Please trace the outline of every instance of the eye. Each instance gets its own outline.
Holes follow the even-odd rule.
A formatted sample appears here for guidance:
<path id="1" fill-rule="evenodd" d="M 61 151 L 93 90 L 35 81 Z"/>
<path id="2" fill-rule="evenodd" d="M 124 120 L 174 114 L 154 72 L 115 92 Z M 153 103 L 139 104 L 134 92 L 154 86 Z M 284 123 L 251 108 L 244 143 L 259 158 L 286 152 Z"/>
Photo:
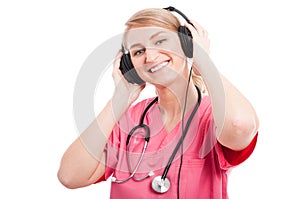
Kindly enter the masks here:
<path id="1" fill-rule="evenodd" d="M 166 39 L 161 39 L 157 41 L 154 43 L 157 45 L 159 45 L 166 41 Z"/>
<path id="2" fill-rule="evenodd" d="M 133 55 L 136 56 L 140 55 L 145 52 L 145 49 L 141 49 L 133 51 Z"/>

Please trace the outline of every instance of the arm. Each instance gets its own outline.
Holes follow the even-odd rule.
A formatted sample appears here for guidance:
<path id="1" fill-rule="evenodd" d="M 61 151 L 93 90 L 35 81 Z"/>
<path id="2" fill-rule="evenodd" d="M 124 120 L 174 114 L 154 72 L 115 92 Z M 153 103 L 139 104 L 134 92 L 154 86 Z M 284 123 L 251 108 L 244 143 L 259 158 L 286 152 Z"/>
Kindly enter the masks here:
<path id="1" fill-rule="evenodd" d="M 187 26 L 192 32 L 194 43 L 194 72 L 202 76 L 208 89 L 212 104 L 213 115 L 216 126 L 217 140 L 223 145 L 234 150 L 241 150 L 247 147 L 256 134 L 259 124 L 258 118 L 254 109 L 250 103 L 236 87 L 222 75 L 218 72 L 208 54 L 209 50 L 209 41 L 207 37 L 207 33 L 204 29 L 194 22 L 193 21 L 194 27 L 188 24 Z"/>
<path id="2" fill-rule="evenodd" d="M 71 144 L 62 157 L 60 167 L 58 173 L 58 178 L 63 185 L 69 188 L 77 188 L 87 186 L 93 183 L 103 175 L 105 171 L 105 159 L 104 148 L 108 137 L 115 123 L 115 119 L 113 115 L 112 105 L 111 107 L 112 100 L 110 100 L 102 111 L 98 116 L 82 134 Z"/>
<path id="3" fill-rule="evenodd" d="M 236 87 L 229 82 L 224 76 L 221 76 L 222 81 L 224 86 L 225 98 L 225 118 L 223 128 L 217 140 L 223 145 L 234 150 L 241 150 L 247 147 L 250 143 L 258 131 L 259 121 L 255 111 L 251 104 Z"/>
<path id="4" fill-rule="evenodd" d="M 58 171 L 58 178 L 63 185 L 69 188 L 77 188 L 87 186 L 95 182 L 105 174 L 105 164 L 106 160 L 105 153 L 105 147 L 107 140 L 111 133 L 116 123 L 130 104 L 136 100 L 143 88 L 144 87 L 128 83 L 124 78 L 119 69 L 119 66 L 121 53 L 119 53 L 114 64 L 113 76 L 115 83 L 115 90 L 112 98 L 85 131 L 71 144 L 62 157 L 60 167 Z"/>

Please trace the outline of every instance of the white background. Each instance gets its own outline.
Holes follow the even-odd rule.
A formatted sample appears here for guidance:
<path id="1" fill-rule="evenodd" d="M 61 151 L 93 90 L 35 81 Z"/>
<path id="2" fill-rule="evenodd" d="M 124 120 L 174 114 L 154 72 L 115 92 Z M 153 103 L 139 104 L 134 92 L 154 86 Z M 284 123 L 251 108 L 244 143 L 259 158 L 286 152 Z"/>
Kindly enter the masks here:
<path id="1" fill-rule="evenodd" d="M 300 63 L 299 59 L 300 33 L 299 21 L 300 15 L 297 0 L 254 0 L 250 1 L 232 0 L 209 0 L 201 1 L 181 0 L 163 1 L 159 0 L 143 1 L 57 1 L 13 1 L 0 1 L 0 136 L 0 198 L 109 198 L 109 183 L 103 183 L 76 190 L 68 190 L 59 183 L 56 176 L 62 154 L 78 135 L 73 118 L 73 92 L 76 78 L 83 63 L 90 53 L 104 41 L 120 33 L 127 18 L 140 9 L 150 7 L 165 7 L 171 5 L 175 6 L 190 18 L 197 21 L 208 30 L 211 41 L 211 56 L 219 71 L 229 78 L 249 99 L 257 111 L 260 121 L 260 133 L 256 149 L 250 158 L 231 173 L 229 180 L 229 195 L 231 199 L 274 198 L 300 198 L 299 189 L 299 132 L 299 83 L 298 74 Z M 110 93 L 97 91 L 97 106 L 110 97 Z M 105 88 L 112 89 L 107 82 Z"/>

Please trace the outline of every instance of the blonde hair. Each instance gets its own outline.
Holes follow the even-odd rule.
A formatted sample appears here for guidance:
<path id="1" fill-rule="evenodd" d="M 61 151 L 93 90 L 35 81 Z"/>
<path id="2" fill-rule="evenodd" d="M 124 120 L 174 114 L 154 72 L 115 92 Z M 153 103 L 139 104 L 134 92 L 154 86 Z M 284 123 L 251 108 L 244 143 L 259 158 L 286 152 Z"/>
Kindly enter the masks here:
<path id="1" fill-rule="evenodd" d="M 180 22 L 177 17 L 176 17 L 169 11 L 165 9 L 159 8 L 148 8 L 139 11 L 129 18 L 127 22 L 125 23 L 126 27 L 124 37 L 126 37 L 126 32 L 131 29 L 135 28 L 146 27 L 150 27 L 152 26 L 164 28 L 172 31 L 176 31 L 177 32 L 180 25 L 181 25 Z M 193 71 L 192 76 L 193 83 L 200 89 L 200 91 L 204 94 L 208 93 L 203 79 L 200 75 L 196 75 Z"/>

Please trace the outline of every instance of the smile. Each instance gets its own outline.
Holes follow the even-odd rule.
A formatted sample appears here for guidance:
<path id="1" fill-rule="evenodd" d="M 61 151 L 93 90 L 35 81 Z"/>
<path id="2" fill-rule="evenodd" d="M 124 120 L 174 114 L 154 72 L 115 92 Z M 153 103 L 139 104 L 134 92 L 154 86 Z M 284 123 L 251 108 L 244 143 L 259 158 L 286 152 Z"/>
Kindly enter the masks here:
<path id="1" fill-rule="evenodd" d="M 168 65 L 169 61 L 164 61 L 166 62 L 163 62 L 149 69 L 149 72 L 153 73 L 163 68 Z"/>

